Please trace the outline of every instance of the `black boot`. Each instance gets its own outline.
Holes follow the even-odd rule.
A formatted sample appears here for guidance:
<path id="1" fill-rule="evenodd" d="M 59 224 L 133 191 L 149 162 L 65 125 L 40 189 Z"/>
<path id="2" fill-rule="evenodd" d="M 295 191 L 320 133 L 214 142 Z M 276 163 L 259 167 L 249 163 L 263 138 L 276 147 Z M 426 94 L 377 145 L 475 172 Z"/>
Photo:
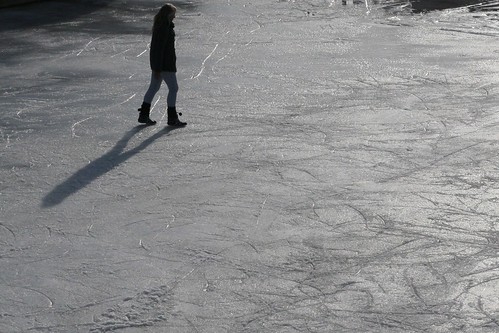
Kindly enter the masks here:
<path id="1" fill-rule="evenodd" d="M 138 122 L 141 123 L 148 125 L 152 125 L 156 124 L 156 121 L 151 120 L 150 117 L 150 110 L 151 104 L 144 102 L 143 102 L 141 107 L 137 110 L 140 112 L 139 115 Z"/>
<path id="2" fill-rule="evenodd" d="M 181 122 L 178 117 L 182 113 L 178 114 L 177 115 L 176 108 L 174 107 L 168 107 L 167 112 L 168 119 L 167 124 L 171 126 L 182 127 L 187 125 L 187 123 L 185 122 Z"/>

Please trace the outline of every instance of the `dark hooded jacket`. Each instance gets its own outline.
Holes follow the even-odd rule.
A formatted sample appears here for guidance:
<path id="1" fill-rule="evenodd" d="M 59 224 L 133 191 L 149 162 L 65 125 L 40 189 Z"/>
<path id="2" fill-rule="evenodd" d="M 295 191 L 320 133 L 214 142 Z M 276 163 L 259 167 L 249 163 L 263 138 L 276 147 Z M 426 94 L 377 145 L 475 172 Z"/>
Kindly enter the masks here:
<path id="1" fill-rule="evenodd" d="M 175 41 L 174 22 L 166 22 L 157 28 L 153 30 L 151 43 L 150 56 L 150 65 L 152 70 L 158 72 L 166 71 L 167 72 L 177 72 L 176 64 Z"/>

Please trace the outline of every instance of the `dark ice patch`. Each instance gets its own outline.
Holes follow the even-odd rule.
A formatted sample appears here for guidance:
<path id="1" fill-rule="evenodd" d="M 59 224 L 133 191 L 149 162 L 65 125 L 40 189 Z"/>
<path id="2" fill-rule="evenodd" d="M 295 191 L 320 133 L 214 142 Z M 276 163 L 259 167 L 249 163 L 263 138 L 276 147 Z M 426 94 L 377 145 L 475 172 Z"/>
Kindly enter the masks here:
<path id="1" fill-rule="evenodd" d="M 484 1 L 476 0 L 441 0 L 437 1 L 433 0 L 411 0 L 412 8 L 414 12 L 423 12 L 437 10 L 443 10 L 453 8 L 457 8 L 477 4 Z"/>

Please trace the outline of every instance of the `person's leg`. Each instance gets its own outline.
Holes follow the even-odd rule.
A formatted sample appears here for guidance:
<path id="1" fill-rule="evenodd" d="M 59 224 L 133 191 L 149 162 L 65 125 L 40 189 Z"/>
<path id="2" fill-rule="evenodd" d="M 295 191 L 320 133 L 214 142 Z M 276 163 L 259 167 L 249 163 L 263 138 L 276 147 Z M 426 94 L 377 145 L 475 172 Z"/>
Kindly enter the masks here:
<path id="1" fill-rule="evenodd" d="M 157 77 L 153 72 L 151 75 L 151 81 L 148 89 L 144 97 L 142 105 L 138 110 L 140 112 L 138 122 L 147 124 L 152 125 L 156 123 L 156 122 L 150 119 L 150 109 L 152 101 L 154 97 L 159 90 L 162 82 L 161 77 Z"/>
<path id="2" fill-rule="evenodd" d="M 184 126 L 188 123 L 182 122 L 178 119 L 178 115 L 176 111 L 176 102 L 178 89 L 178 85 L 176 76 L 176 72 L 162 72 L 162 77 L 168 87 L 168 91 L 167 102 L 168 107 L 167 111 L 168 119 L 167 124 L 173 126 Z"/>
<path id="3" fill-rule="evenodd" d="M 151 104 L 156 94 L 159 90 L 161 86 L 162 82 L 161 77 L 156 77 L 156 76 L 153 71 L 151 75 L 151 79 L 149 87 L 144 97 L 143 101 L 146 103 Z"/>
<path id="4" fill-rule="evenodd" d="M 178 89 L 179 89 L 177 80 L 175 72 L 162 72 L 162 77 L 166 84 L 168 88 L 167 105 L 169 107 L 176 107 L 176 102 Z"/>

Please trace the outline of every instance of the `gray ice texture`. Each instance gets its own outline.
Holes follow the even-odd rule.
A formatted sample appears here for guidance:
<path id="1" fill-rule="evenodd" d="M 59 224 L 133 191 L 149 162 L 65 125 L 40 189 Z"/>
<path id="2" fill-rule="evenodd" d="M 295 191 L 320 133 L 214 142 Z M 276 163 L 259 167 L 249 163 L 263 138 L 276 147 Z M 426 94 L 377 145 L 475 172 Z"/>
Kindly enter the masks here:
<path id="1" fill-rule="evenodd" d="M 370 1 L 346 7 L 339 1 L 311 0 L 248 0 L 172 1 L 179 8 L 176 21 L 179 91 L 177 106 L 188 126 L 177 130 L 166 126 L 166 86 L 156 95 L 151 116 L 159 124 L 145 128 L 137 123 L 138 110 L 150 79 L 148 56 L 152 19 L 163 0 L 45 1 L 0 10 L 0 333 L 56 333 L 65 332 L 174 333 L 445 332 L 490 333 L 499 331 L 499 21 L 496 13 L 456 9 L 416 14 L 399 5 L 384 7 Z"/>

